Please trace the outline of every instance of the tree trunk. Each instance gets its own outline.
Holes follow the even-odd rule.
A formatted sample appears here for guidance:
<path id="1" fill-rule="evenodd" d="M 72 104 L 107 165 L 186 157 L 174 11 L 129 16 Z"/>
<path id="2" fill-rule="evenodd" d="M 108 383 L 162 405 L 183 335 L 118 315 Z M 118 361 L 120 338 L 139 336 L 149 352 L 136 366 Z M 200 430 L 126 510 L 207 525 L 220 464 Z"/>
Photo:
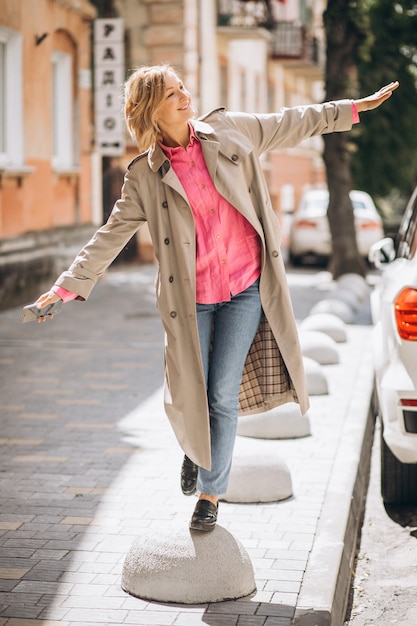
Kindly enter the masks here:
<path id="1" fill-rule="evenodd" d="M 328 219 L 332 242 L 332 253 L 329 266 L 334 278 L 346 273 L 355 273 L 365 276 L 365 265 L 359 254 L 355 232 L 353 209 L 349 194 L 352 187 L 348 146 L 348 133 L 334 133 L 324 136 L 324 155 L 329 193 Z M 358 24 L 357 3 L 350 0 L 328 0 L 327 8 L 323 16 L 327 40 L 326 67 L 326 101 L 346 98 L 356 84 L 356 68 L 357 52 L 362 36 Z"/>

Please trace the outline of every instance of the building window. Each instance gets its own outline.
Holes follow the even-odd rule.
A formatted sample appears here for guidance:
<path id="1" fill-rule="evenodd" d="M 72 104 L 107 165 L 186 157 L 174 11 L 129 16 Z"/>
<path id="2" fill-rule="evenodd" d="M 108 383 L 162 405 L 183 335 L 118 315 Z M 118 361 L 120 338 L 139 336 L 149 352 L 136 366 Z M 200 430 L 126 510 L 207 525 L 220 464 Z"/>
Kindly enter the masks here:
<path id="1" fill-rule="evenodd" d="M 60 51 L 53 51 L 52 56 L 52 135 L 53 139 L 52 152 L 52 165 L 57 170 L 70 168 L 74 166 L 73 131 L 73 96 L 72 73 L 72 60 L 71 55 Z"/>
<path id="2" fill-rule="evenodd" d="M 5 101 L 6 87 L 4 79 L 6 75 L 6 47 L 5 43 L 0 41 L 0 153 L 5 153 L 7 148 L 5 131 L 6 113 Z"/>
<path id="3" fill-rule="evenodd" d="M 22 102 L 22 54 L 21 35 L 4 27 L 0 27 L 0 167 L 10 168 L 23 165 L 23 125 Z"/>

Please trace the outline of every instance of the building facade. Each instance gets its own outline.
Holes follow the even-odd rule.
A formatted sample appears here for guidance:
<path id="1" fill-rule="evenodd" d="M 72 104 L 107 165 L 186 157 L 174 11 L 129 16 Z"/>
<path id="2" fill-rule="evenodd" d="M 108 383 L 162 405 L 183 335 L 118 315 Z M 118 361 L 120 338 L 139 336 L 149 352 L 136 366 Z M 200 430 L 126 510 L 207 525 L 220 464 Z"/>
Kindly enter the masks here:
<path id="1" fill-rule="evenodd" d="M 0 23 L 0 304 L 5 308 L 35 294 L 59 267 L 60 251 L 79 240 L 78 232 L 94 222 L 92 191 L 93 144 L 91 70 L 91 26 L 96 14 L 94 6 L 85 0 L 1 0 Z"/>

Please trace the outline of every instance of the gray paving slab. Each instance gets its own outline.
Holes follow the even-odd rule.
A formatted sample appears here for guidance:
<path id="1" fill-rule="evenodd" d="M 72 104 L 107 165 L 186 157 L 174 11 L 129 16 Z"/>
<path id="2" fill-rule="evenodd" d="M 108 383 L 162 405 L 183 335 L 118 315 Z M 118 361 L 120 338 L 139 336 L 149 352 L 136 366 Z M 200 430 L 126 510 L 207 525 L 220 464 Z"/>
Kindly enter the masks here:
<path id="1" fill-rule="evenodd" d="M 347 327 L 348 341 L 339 345 L 340 363 L 325 366 L 330 394 L 311 397 L 311 436 L 289 440 L 260 440 L 238 437 L 235 449 L 240 453 L 278 454 L 290 468 L 294 491 L 293 497 L 282 502 L 257 504 L 220 503 L 219 523 L 242 543 L 253 560 L 257 592 L 242 600 L 193 606 L 153 603 L 129 596 L 119 586 L 124 557 L 136 538 L 149 530 L 179 523 L 188 524 L 195 498 L 185 498 L 179 490 L 179 470 L 182 456 L 165 416 L 162 403 L 163 335 L 153 298 L 153 266 L 110 270 L 86 304 L 70 303 L 51 325 L 21 325 L 17 308 L 0 314 L 0 380 L 1 444 L 0 473 L 0 626 L 32 626 L 36 624 L 70 626 L 118 624 L 194 626 L 201 623 L 213 626 L 338 626 L 342 624 L 366 482 L 366 472 L 373 422 L 368 410 L 372 388 L 371 329 L 368 325 Z"/>

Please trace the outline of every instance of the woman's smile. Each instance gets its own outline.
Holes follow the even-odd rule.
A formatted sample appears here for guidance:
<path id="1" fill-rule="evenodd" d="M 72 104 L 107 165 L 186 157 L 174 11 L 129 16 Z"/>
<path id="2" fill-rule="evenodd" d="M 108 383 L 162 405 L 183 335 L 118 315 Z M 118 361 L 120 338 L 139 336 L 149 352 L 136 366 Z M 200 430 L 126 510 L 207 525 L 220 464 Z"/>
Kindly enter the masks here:
<path id="1" fill-rule="evenodd" d="M 172 72 L 168 72 L 165 77 L 165 97 L 163 102 L 157 111 L 157 123 L 160 129 L 163 140 L 166 145 L 187 145 L 189 137 L 188 121 L 193 117 L 194 113 L 191 97 L 183 83 L 176 74 Z"/>

